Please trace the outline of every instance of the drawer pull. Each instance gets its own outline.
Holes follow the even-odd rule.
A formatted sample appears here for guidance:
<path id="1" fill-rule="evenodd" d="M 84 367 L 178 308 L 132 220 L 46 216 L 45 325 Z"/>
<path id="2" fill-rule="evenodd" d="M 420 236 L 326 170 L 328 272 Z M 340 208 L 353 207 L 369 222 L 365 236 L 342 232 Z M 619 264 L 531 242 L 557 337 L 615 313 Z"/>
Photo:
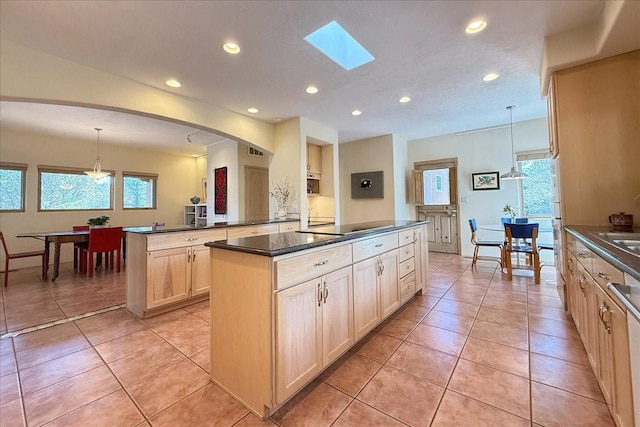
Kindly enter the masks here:
<path id="1" fill-rule="evenodd" d="M 605 280 L 609 281 L 609 276 L 604 273 L 599 272 L 598 275 L 601 278 L 605 279 Z"/>
<path id="2" fill-rule="evenodd" d="M 314 262 L 314 266 L 316 266 L 316 267 L 325 265 L 330 261 L 328 260 L 322 260 L 324 261 L 319 261 L 315 263 Z"/>
<path id="3" fill-rule="evenodd" d="M 376 243 L 375 247 L 378 248 L 382 247 L 384 245 L 381 243 L 377 244 Z"/>
<path id="4" fill-rule="evenodd" d="M 257 231 L 253 231 L 250 233 L 255 235 L 260 233 Z"/>
<path id="5" fill-rule="evenodd" d="M 193 237 L 189 238 L 185 238 L 185 241 L 194 241 L 200 239 L 197 237 Z"/>
<path id="6" fill-rule="evenodd" d="M 578 252 L 578 257 L 583 258 L 587 258 L 587 255 L 581 252 Z"/>

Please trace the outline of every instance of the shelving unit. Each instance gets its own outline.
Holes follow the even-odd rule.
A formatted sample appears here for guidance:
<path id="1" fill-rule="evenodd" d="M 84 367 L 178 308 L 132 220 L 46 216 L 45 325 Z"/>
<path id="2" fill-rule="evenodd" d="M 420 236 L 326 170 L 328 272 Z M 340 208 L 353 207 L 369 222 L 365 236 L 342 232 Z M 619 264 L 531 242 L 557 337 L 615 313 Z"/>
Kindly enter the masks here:
<path id="1" fill-rule="evenodd" d="M 184 225 L 207 226 L 207 204 L 191 204 L 189 205 L 185 205 L 184 210 Z"/>

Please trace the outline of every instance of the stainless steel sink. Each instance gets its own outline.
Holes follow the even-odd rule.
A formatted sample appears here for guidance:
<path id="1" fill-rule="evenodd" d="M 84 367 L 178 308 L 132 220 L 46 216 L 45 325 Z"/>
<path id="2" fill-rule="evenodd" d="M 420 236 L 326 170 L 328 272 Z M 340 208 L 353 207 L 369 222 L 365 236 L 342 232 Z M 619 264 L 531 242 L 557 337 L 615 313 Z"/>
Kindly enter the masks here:
<path id="1" fill-rule="evenodd" d="M 597 234 L 600 239 L 613 246 L 632 255 L 640 257 L 640 233 L 626 232 L 599 232 Z"/>

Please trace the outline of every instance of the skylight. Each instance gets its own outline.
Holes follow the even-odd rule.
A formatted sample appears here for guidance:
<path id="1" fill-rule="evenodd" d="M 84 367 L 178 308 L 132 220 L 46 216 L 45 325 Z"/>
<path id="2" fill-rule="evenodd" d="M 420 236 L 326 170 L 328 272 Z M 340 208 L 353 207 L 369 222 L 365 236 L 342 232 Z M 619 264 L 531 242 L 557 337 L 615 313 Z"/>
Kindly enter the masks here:
<path id="1" fill-rule="evenodd" d="M 374 57 L 365 49 L 335 21 L 333 21 L 305 37 L 305 40 L 336 63 L 348 71 L 374 60 Z"/>

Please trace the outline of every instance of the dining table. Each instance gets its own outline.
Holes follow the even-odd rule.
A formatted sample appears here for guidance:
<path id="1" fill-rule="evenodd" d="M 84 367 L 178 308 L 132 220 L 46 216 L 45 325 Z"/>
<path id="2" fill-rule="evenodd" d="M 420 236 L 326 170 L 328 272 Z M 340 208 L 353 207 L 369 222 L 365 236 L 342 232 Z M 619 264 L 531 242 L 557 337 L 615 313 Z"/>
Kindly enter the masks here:
<path id="1" fill-rule="evenodd" d="M 43 280 L 47 280 L 49 267 L 50 253 L 50 244 L 54 243 L 53 275 L 51 280 L 55 281 L 59 274 L 60 249 L 63 243 L 89 242 L 90 230 L 83 230 L 75 231 L 69 230 L 67 231 L 59 231 L 33 232 L 16 234 L 16 238 L 33 238 L 44 241 L 44 245 L 45 253 L 43 261 L 44 265 L 43 272 L 44 270 Z M 123 232 L 122 236 L 123 242 L 123 254 L 126 254 L 126 234 L 127 228 L 123 228 Z"/>

